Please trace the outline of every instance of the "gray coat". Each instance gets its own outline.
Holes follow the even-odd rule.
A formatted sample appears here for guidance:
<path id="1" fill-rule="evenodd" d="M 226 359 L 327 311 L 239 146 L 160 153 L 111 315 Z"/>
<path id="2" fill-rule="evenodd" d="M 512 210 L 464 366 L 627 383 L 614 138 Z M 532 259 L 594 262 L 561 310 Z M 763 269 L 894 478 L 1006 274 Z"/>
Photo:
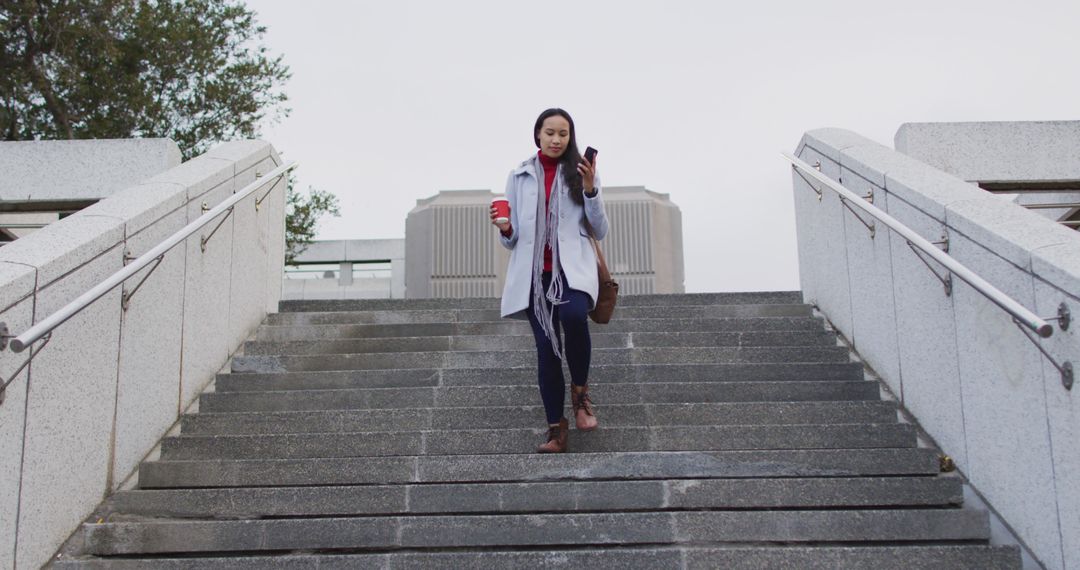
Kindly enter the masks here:
<path id="1" fill-rule="evenodd" d="M 498 232 L 501 243 L 511 251 L 501 303 L 501 315 L 505 317 L 524 318 L 531 296 L 534 242 L 536 234 L 536 206 L 542 190 L 542 182 L 537 175 L 539 158 L 535 155 L 510 172 L 506 186 L 506 197 L 510 205 L 511 235 L 507 237 Z M 561 165 L 555 176 L 552 191 L 559 196 L 560 217 L 558 228 L 560 266 L 570 288 L 586 292 L 590 297 L 590 306 L 594 306 L 598 291 L 597 259 L 586 230 L 585 219 L 590 222 L 597 240 L 603 239 L 608 231 L 608 223 L 604 209 L 599 177 L 594 180 L 597 192 L 593 198 L 585 197 L 583 206 L 577 204 L 571 199 L 561 174 Z"/>

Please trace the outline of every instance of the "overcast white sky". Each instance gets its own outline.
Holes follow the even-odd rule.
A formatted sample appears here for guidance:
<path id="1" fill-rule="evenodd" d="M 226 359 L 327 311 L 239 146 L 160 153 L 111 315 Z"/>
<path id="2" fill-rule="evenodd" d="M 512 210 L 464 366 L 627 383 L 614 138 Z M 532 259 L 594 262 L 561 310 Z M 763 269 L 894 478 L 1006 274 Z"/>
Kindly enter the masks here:
<path id="1" fill-rule="evenodd" d="M 846 127 L 891 147 L 895 131 L 903 122 L 1080 119 L 1080 2 L 916 1 L 713 2 L 697 1 L 428 0 L 337 1 L 247 0 L 268 30 L 263 42 L 291 67 L 289 119 L 264 129 L 263 136 L 301 166 L 299 183 L 334 192 L 341 200 L 342 216 L 322 221 L 318 239 L 403 238 L 405 217 L 416 201 L 444 189 L 502 189 L 508 171 L 534 151 L 531 128 L 540 110 L 559 105 L 575 118 L 579 145 L 599 148 L 598 166 L 605 185 L 641 185 L 669 196 L 682 210 L 688 292 L 798 289 L 798 276 L 790 170 L 778 152 L 793 149 L 804 131 L 820 127 Z"/>

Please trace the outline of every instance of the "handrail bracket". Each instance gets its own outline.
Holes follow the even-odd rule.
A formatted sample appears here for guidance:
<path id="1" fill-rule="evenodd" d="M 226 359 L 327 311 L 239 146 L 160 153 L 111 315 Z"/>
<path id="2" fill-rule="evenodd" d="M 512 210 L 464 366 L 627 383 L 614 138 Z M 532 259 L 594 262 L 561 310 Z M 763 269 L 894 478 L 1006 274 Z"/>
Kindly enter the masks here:
<path id="1" fill-rule="evenodd" d="M 951 296 L 953 288 L 952 279 L 952 275 L 950 272 L 946 271 L 944 276 L 938 273 L 930 263 L 924 256 L 922 252 L 908 239 L 906 243 L 916 256 L 943 285 L 946 296 Z"/>
<path id="2" fill-rule="evenodd" d="M 155 258 L 156 260 L 154 264 L 133 289 L 123 294 L 121 304 L 122 310 L 127 311 L 129 307 L 131 298 L 146 281 L 150 276 L 161 264 L 164 258 L 164 253 Z"/>
<path id="3" fill-rule="evenodd" d="M 1060 364 L 1051 356 L 1023 325 L 1018 319 L 1014 317 L 1013 322 L 1021 331 L 1024 335 L 1046 358 L 1057 369 L 1061 375 L 1061 381 L 1064 388 L 1071 391 L 1074 383 L 1074 371 L 1071 362 L 1067 361 Z"/>
<path id="4" fill-rule="evenodd" d="M 906 244 L 919 259 L 943 285 L 946 296 L 951 296 L 953 285 L 951 272 L 946 270 L 944 277 L 935 270 L 928 260 L 924 256 L 922 251 L 918 249 L 912 241 L 906 239 Z M 949 249 L 950 241 L 947 231 L 943 231 L 941 239 L 930 243 L 940 248 L 943 252 L 948 253 Z"/>
<path id="5" fill-rule="evenodd" d="M 848 202 L 847 198 L 841 195 L 839 198 L 842 205 L 846 208 L 869 230 L 871 239 L 874 239 L 876 234 L 876 226 L 874 222 L 868 222 L 863 219 Z M 872 204 L 872 191 L 870 194 L 870 201 Z"/>
<path id="6" fill-rule="evenodd" d="M 205 236 L 201 236 L 200 245 L 201 251 L 205 253 L 208 242 L 234 211 L 234 206 L 230 206 L 226 211 L 225 215 L 220 220 L 211 232 Z"/>
<path id="7" fill-rule="evenodd" d="M 9 378 L 3 381 L 0 385 L 0 404 L 4 403 L 6 396 L 6 389 L 31 362 L 45 347 L 51 339 L 52 333 L 51 331 L 43 337 L 44 341 L 36 350 L 32 349 L 30 354 L 27 358 Z M 4 336 L 8 334 L 6 323 L 0 323 L 0 327 L 2 327 Z M 3 340 L 5 347 L 11 336 L 7 336 Z"/>
<path id="8" fill-rule="evenodd" d="M 260 197 L 256 199 L 255 204 L 255 210 L 258 212 L 262 203 L 274 190 L 277 182 L 271 184 L 269 189 Z M 257 173 L 257 177 L 261 178 L 261 174 Z"/>
<path id="9" fill-rule="evenodd" d="M 941 240 L 932 242 L 929 243 L 939 247 L 944 253 L 948 253 L 950 248 L 950 239 L 947 232 L 943 231 Z"/>
<path id="10" fill-rule="evenodd" d="M 816 194 L 819 202 L 823 199 L 823 190 L 819 190 L 812 182 L 803 175 L 795 165 L 792 165 L 792 169 L 798 176 L 804 180 L 807 184 Z M 820 162 L 815 163 L 815 168 L 820 169 Z"/>
<path id="11" fill-rule="evenodd" d="M 16 335 L 12 334 L 9 328 L 5 322 L 0 322 L 0 351 L 6 350 L 8 343 L 11 338 L 15 338 Z"/>
<path id="12" fill-rule="evenodd" d="M 1067 305 L 1063 301 L 1058 308 L 1056 317 L 1048 317 L 1043 319 L 1047 321 L 1057 321 L 1061 330 L 1065 331 L 1069 328 L 1071 321 L 1071 313 Z"/>

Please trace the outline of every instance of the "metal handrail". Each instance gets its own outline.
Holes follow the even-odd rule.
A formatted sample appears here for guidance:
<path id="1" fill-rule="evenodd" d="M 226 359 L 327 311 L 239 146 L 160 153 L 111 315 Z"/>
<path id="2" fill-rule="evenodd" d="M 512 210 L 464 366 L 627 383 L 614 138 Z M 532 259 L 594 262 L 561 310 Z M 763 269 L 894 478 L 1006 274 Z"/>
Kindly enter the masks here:
<path id="1" fill-rule="evenodd" d="M 1047 203 L 1025 204 L 1018 203 L 1016 204 L 1029 209 L 1071 209 L 1080 208 L 1080 203 Z"/>
<path id="2" fill-rule="evenodd" d="M 781 153 L 791 163 L 793 167 L 806 173 L 844 198 L 853 205 L 880 221 L 907 240 L 912 245 L 928 255 L 992 302 L 1010 314 L 1020 323 L 1044 338 L 1051 337 L 1054 328 L 1045 320 L 1039 317 L 931 243 L 891 216 L 831 179 L 812 166 L 788 152 Z"/>
<path id="3" fill-rule="evenodd" d="M 13 352 L 20 352 L 43 337 L 113 289 L 153 262 L 217 217 L 257 190 L 298 166 L 298 162 L 292 162 L 272 170 L 234 194 L 121 269 L 46 318 L 11 340 L 10 345 Z"/>

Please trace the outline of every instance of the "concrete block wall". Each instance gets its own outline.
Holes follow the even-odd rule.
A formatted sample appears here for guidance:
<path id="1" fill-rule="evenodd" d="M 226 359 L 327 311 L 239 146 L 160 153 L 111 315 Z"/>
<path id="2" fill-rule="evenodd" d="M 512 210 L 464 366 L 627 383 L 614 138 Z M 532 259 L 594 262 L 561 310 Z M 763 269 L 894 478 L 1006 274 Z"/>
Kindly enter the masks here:
<path id="1" fill-rule="evenodd" d="M 269 184 L 238 204 L 208 241 L 205 253 L 199 244 L 221 217 L 171 250 L 133 296 L 126 311 L 121 305 L 122 295 L 132 291 L 150 270 L 144 270 L 56 329 L 47 345 L 35 344 L 33 360 L 9 386 L 0 411 L 0 568 L 37 568 L 48 562 L 58 547 L 103 498 L 122 483 L 278 301 L 284 252 L 284 181 Z M 272 147 L 262 141 L 238 141 L 217 147 L 206 154 L 115 193 L 111 197 L 0 249 L 0 319 L 17 335 L 123 267 L 126 257 L 137 257 L 203 214 L 202 205 L 212 207 L 282 162 Z M 0 374 L 9 379 L 31 352 L 0 351 Z M 257 211 L 255 200 L 270 191 Z"/>
<path id="2" fill-rule="evenodd" d="M 888 385 L 1042 564 L 1051 569 L 1080 569 L 1080 484 L 1070 474 L 1080 469 L 1080 388 L 1066 389 L 1057 370 L 1013 323 L 1011 317 L 955 276 L 951 295 L 898 235 L 877 222 L 875 236 L 826 187 L 821 199 L 798 173 L 793 175 L 801 283 L 806 301 L 817 305 Z M 844 129 L 820 129 L 805 134 L 795 154 L 857 194 L 874 193 L 874 204 L 933 243 L 948 236 L 949 254 L 1041 317 L 1055 316 L 1062 302 L 1080 315 L 1080 235 L 924 163 Z M 1054 336 L 1039 342 L 1058 362 L 1080 363 L 1080 326 L 1074 323 L 1066 332 L 1055 326 Z M 945 270 L 931 262 L 942 276 Z"/>

